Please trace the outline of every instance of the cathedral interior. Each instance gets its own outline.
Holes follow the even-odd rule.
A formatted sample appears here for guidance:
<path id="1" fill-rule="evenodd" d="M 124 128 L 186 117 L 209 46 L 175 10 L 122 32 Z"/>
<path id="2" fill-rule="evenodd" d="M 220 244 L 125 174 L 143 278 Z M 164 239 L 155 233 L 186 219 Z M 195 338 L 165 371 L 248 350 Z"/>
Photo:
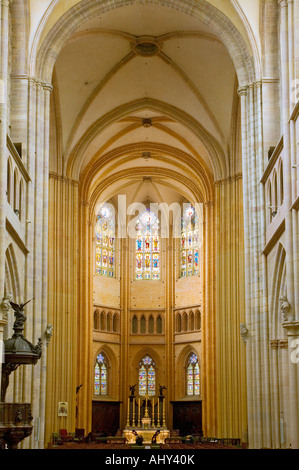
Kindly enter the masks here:
<path id="1" fill-rule="evenodd" d="M 299 0 L 42 0 L 0 0 L 0 297 L 0 338 L 3 349 L 0 379 L 4 385 L 7 369 L 6 346 L 14 331 L 26 338 L 41 355 L 37 363 L 21 363 L 10 375 L 1 399 L 0 410 L 10 403 L 26 403 L 31 405 L 32 433 L 17 445 L 24 449 L 44 449 L 60 431 L 92 433 L 134 443 L 136 431 L 148 442 L 164 443 L 188 435 L 238 441 L 242 447 L 275 449 L 299 448 L 299 161 L 298 144 L 299 122 Z M 0 432 L 5 423 L 5 413 L 0 412 Z M 18 314 L 11 302 L 21 306 L 30 300 Z"/>

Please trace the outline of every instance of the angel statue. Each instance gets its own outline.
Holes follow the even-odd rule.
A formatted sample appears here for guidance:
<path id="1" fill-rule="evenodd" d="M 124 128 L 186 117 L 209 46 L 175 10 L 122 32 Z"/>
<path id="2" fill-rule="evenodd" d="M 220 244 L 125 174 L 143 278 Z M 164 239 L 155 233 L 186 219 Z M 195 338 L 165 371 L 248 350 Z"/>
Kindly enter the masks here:
<path id="1" fill-rule="evenodd" d="M 135 389 L 137 384 L 130 386 L 129 387 L 131 394 L 132 398 L 135 394 Z"/>
<path id="2" fill-rule="evenodd" d="M 24 313 L 24 308 L 32 299 L 20 305 L 10 301 L 10 304 L 13 310 L 14 310 L 15 318 L 16 318 L 15 322 L 13 326 L 13 329 L 18 329 L 23 328 L 25 322 L 27 318 L 25 314 Z"/>

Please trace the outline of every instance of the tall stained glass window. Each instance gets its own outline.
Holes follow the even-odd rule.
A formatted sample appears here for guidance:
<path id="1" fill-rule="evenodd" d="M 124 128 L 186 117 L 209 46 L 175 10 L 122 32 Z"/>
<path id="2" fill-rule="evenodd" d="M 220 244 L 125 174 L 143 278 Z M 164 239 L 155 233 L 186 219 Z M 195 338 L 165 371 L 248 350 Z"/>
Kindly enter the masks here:
<path id="1" fill-rule="evenodd" d="M 200 256 L 199 247 L 200 238 L 199 225 L 199 218 L 197 213 L 191 204 L 183 213 L 182 221 L 181 242 L 181 277 L 195 276 L 199 274 L 199 254 Z"/>
<path id="2" fill-rule="evenodd" d="M 159 224 L 158 217 L 152 212 L 146 209 L 139 217 L 136 224 L 136 269 L 135 271 L 137 280 L 155 280 L 160 279 L 160 247 Z"/>
<path id="3" fill-rule="evenodd" d="M 144 396 L 154 396 L 156 389 L 156 377 L 155 364 L 153 360 L 149 356 L 145 356 L 141 361 L 139 367 L 139 395 Z"/>
<path id="4" fill-rule="evenodd" d="M 108 391 L 108 382 L 107 363 L 105 357 L 101 352 L 97 357 L 95 366 L 94 379 L 94 394 L 97 395 L 107 395 Z"/>
<path id="5" fill-rule="evenodd" d="M 194 353 L 190 355 L 187 366 L 187 395 L 189 396 L 193 396 L 200 395 L 200 384 L 199 367 L 198 360 L 197 356 Z"/>
<path id="6" fill-rule="evenodd" d="M 115 226 L 114 213 L 108 205 L 103 205 L 100 210 L 97 216 L 96 227 L 96 273 L 101 275 L 110 277 L 114 277 L 115 269 Z"/>

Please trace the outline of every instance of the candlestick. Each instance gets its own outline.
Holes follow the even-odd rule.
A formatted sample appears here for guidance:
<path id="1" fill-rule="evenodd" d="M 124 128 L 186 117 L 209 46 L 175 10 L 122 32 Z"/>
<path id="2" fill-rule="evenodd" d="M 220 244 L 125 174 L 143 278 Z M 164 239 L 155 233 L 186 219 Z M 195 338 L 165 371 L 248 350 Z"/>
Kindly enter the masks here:
<path id="1" fill-rule="evenodd" d="M 154 414 L 154 400 L 155 400 L 153 396 L 152 403 L 152 427 L 156 426 L 155 425 Z"/>
<path id="2" fill-rule="evenodd" d="M 166 428 L 165 413 L 165 407 L 164 398 L 162 402 L 163 408 L 163 414 L 162 412 L 163 422 L 162 427 L 165 428 Z"/>
<path id="3" fill-rule="evenodd" d="M 133 398 L 133 425 L 135 428 L 135 398 Z"/>
<path id="4" fill-rule="evenodd" d="M 128 407 L 127 418 L 127 422 L 126 427 L 129 427 L 130 425 L 130 418 L 129 420 L 130 416 L 130 398 L 128 398 Z"/>
<path id="5" fill-rule="evenodd" d="M 160 427 L 160 413 L 159 404 L 160 400 L 158 396 L 158 401 L 157 416 L 157 427 Z"/>
<path id="6" fill-rule="evenodd" d="M 138 407 L 138 413 L 137 426 L 140 427 L 141 427 L 141 400 L 139 396 Z"/>

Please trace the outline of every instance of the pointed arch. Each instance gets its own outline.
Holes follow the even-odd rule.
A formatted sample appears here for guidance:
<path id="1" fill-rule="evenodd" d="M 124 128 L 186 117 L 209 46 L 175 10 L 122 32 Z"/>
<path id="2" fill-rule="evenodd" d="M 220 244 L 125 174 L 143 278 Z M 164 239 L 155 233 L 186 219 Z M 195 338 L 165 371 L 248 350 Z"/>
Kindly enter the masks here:
<path id="1" fill-rule="evenodd" d="M 279 186 L 279 201 L 280 205 L 282 205 L 284 201 L 284 190 L 283 173 L 283 163 L 282 159 L 280 159 L 279 164 L 278 176 Z"/>
<path id="2" fill-rule="evenodd" d="M 18 198 L 19 192 L 19 181 L 17 168 L 16 167 L 14 171 L 13 184 L 13 207 L 14 211 L 18 210 L 19 196 Z"/>
<path id="3" fill-rule="evenodd" d="M 19 187 L 19 218 L 22 223 L 24 219 L 24 185 L 22 177 L 20 180 Z"/>
<path id="4" fill-rule="evenodd" d="M 9 293 L 12 295 L 13 301 L 17 302 L 20 301 L 20 294 L 21 296 L 20 287 L 20 281 L 18 271 L 18 267 L 14 249 L 12 242 L 6 250 L 5 257 L 5 293 Z"/>
<path id="5" fill-rule="evenodd" d="M 176 388 L 176 399 L 187 398 L 187 383 L 188 361 L 189 359 L 194 353 L 197 357 L 198 360 L 199 374 L 201 369 L 200 362 L 200 355 L 198 350 L 192 345 L 188 344 L 183 348 L 178 357 L 176 363 L 175 367 L 176 375 L 176 382 L 178 385 Z M 199 399 L 199 394 L 195 396 Z"/>
<path id="6" fill-rule="evenodd" d="M 111 348 L 106 344 L 104 344 L 98 348 L 94 360 L 94 391 L 93 395 L 99 398 L 104 399 L 116 398 L 119 383 L 118 372 L 119 374 L 118 362 L 117 358 L 115 354 Z M 96 369 L 99 355 L 102 355 L 105 367 L 101 372 L 101 368 Z M 97 385 L 99 390 L 102 384 L 103 385 L 102 390 L 105 393 L 95 393 L 96 385 L 96 381 L 98 381 Z M 101 378 L 99 374 L 103 372 L 103 376 Z M 103 383 L 102 378 L 104 381 Z"/>
<path id="7" fill-rule="evenodd" d="M 281 241 L 278 246 L 277 251 L 272 281 L 272 286 L 273 286 L 271 298 L 270 316 L 269 320 L 270 336 L 271 339 L 281 338 L 285 336 L 285 330 L 281 327 L 282 320 L 280 310 L 280 305 L 279 298 L 283 295 L 287 297 L 286 286 L 286 252 L 284 247 Z"/>
<path id="8" fill-rule="evenodd" d="M 12 190 L 13 186 L 12 179 L 12 165 L 11 160 L 12 159 L 8 158 L 7 163 L 7 191 L 6 189 L 7 196 L 7 200 L 10 205 L 12 201 Z"/>

